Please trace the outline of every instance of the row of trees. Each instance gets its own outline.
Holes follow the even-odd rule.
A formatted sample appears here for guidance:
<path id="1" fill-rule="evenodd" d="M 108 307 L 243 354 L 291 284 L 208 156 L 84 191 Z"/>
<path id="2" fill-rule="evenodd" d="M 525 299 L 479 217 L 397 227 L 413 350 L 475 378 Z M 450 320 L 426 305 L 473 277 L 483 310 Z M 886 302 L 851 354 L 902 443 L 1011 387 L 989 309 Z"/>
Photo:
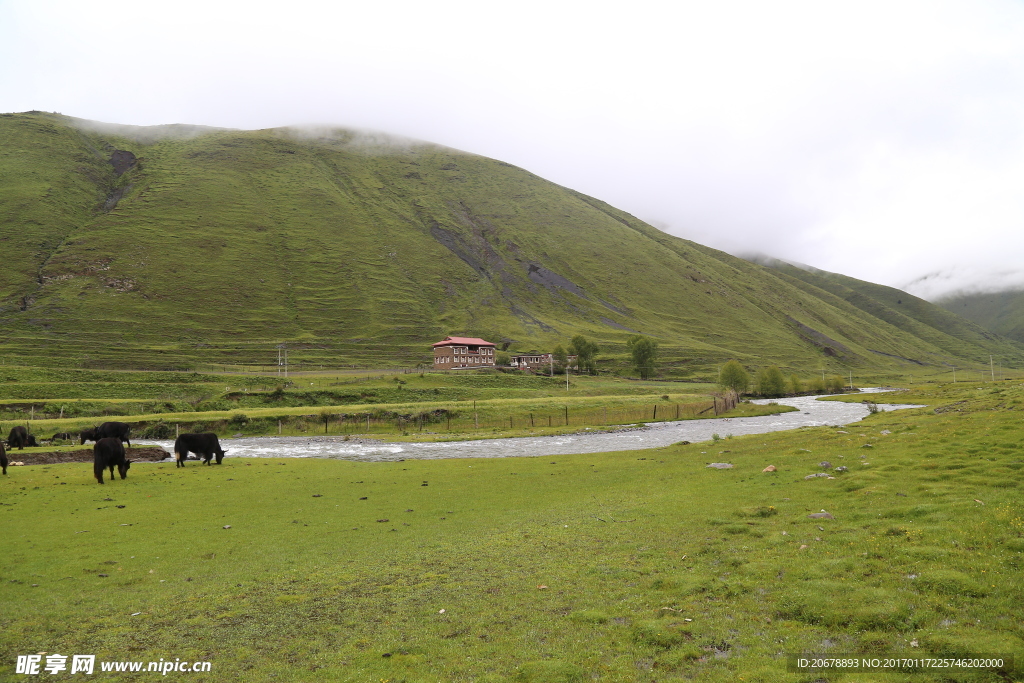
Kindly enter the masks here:
<path id="1" fill-rule="evenodd" d="M 570 367 L 574 367 L 579 372 L 585 372 L 592 375 L 597 375 L 597 357 L 599 346 L 582 335 L 575 335 L 570 341 L 568 350 L 558 343 L 552 351 L 553 371 L 559 373 Z M 632 364 L 642 379 L 649 379 L 655 375 L 655 364 L 658 354 L 658 342 L 641 335 L 634 335 L 627 340 L 627 347 L 631 353 Z M 570 365 L 569 356 L 576 356 L 574 362 Z M 500 353 L 497 358 L 498 364 L 503 364 Z"/>
<path id="2" fill-rule="evenodd" d="M 580 372 L 586 372 L 592 375 L 598 375 L 596 363 L 599 346 L 582 335 L 574 335 L 567 350 L 560 343 L 552 350 L 552 356 L 556 371 L 560 372 L 568 367 L 574 367 Z M 576 356 L 574 363 L 570 366 L 569 359 L 570 354 Z"/>
<path id="3" fill-rule="evenodd" d="M 821 379 L 816 378 L 808 381 L 801 380 L 796 374 L 792 374 L 788 379 L 776 365 L 759 369 L 753 380 L 753 393 L 768 397 L 780 397 L 788 393 L 797 394 L 808 391 L 822 393 L 836 393 L 842 391 L 846 384 L 845 380 L 837 375 Z M 751 376 L 737 360 L 730 360 L 721 369 L 719 384 L 722 388 L 730 389 L 740 394 L 747 393 L 751 386 Z"/>

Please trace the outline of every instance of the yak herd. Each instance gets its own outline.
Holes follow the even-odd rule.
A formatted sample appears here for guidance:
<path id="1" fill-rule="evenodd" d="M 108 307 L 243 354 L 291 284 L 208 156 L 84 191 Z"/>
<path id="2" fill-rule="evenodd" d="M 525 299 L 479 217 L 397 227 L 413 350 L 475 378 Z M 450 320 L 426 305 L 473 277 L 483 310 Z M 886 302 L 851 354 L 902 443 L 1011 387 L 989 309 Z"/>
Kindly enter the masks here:
<path id="1" fill-rule="evenodd" d="M 131 446 L 129 438 L 130 425 L 122 422 L 105 422 L 96 427 L 83 430 L 80 434 L 80 444 L 84 445 L 88 441 L 94 441 L 94 476 L 99 484 L 104 484 L 103 473 L 109 469 L 111 481 L 116 469 L 122 480 L 126 478 L 131 462 L 126 456 L 124 442 Z M 225 452 L 220 446 L 216 433 L 187 433 L 177 436 L 174 446 L 176 467 L 184 467 L 189 453 L 193 453 L 208 466 L 214 458 L 219 466 L 222 462 Z M 23 426 L 15 426 L 7 438 L 7 447 L 21 449 L 38 445 L 33 435 Z M 0 468 L 5 476 L 9 462 L 3 442 L 0 442 Z M 71 435 L 66 433 L 56 433 L 51 440 L 71 440 Z"/>

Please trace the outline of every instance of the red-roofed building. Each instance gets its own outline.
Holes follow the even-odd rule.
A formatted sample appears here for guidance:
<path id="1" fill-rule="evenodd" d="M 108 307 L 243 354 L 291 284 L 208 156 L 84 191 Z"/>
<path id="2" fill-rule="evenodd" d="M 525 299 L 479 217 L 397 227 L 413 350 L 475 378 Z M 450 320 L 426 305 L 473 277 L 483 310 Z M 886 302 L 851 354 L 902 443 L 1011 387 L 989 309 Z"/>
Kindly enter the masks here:
<path id="1" fill-rule="evenodd" d="M 440 369 L 494 367 L 496 345 L 479 338 L 448 337 L 444 340 L 433 344 L 434 354 L 434 369 Z"/>

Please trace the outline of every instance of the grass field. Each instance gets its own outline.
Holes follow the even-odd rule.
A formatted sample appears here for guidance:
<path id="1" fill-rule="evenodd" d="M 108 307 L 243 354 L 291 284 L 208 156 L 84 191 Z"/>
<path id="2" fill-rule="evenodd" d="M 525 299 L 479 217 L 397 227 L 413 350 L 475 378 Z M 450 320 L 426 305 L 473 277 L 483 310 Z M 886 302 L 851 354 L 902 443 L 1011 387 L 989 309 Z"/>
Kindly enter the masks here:
<path id="1" fill-rule="evenodd" d="M 815 428 L 645 451 L 538 458 L 370 463 L 315 460 L 226 460 L 221 467 L 137 465 L 126 479 L 97 486 L 86 464 L 12 468 L 0 484 L 3 519 L 0 650 L 7 681 L 17 654 L 95 654 L 99 660 L 196 660 L 213 662 L 211 674 L 188 674 L 189 680 L 374 681 L 816 681 L 1021 681 L 1021 674 L 945 672 L 940 674 L 866 673 L 842 676 L 787 672 L 785 653 L 816 652 L 914 656 L 1024 655 L 1023 583 L 1024 513 L 1018 486 L 1024 466 L 1020 437 L 1024 390 L 1016 384 L 992 383 L 923 388 L 899 397 L 928 404 L 930 408 L 874 415 L 847 428 Z M 823 461 L 848 467 L 846 474 L 807 479 Z M 139 680 L 140 675 L 104 673 L 103 680 Z M 734 463 L 733 470 L 707 469 L 710 461 Z M 835 518 L 810 518 L 824 509 Z"/>

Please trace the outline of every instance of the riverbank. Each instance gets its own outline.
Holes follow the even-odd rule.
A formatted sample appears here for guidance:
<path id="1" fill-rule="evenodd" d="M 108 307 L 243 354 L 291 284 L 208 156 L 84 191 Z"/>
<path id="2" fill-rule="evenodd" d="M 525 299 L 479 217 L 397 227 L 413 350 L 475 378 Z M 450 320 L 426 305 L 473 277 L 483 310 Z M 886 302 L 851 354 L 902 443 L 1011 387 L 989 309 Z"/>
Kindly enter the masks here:
<path id="1" fill-rule="evenodd" d="M 569 434 L 476 440 L 419 442 L 380 441 L 371 438 L 338 436 L 284 437 L 246 437 L 220 440 L 229 457 L 316 457 L 375 462 L 390 462 L 413 459 L 531 457 L 646 449 L 667 446 L 685 441 L 694 444 L 742 435 L 785 431 L 809 426 L 844 425 L 858 421 L 871 414 L 867 404 L 817 400 L 822 397 L 806 396 L 760 401 L 756 403 L 773 403 L 790 408 L 789 412 L 768 414 L 758 417 L 730 417 L 624 426 L 616 430 L 586 429 Z M 880 411 L 920 407 L 916 405 L 878 405 Z M 146 441 L 171 450 L 174 441 Z"/>

